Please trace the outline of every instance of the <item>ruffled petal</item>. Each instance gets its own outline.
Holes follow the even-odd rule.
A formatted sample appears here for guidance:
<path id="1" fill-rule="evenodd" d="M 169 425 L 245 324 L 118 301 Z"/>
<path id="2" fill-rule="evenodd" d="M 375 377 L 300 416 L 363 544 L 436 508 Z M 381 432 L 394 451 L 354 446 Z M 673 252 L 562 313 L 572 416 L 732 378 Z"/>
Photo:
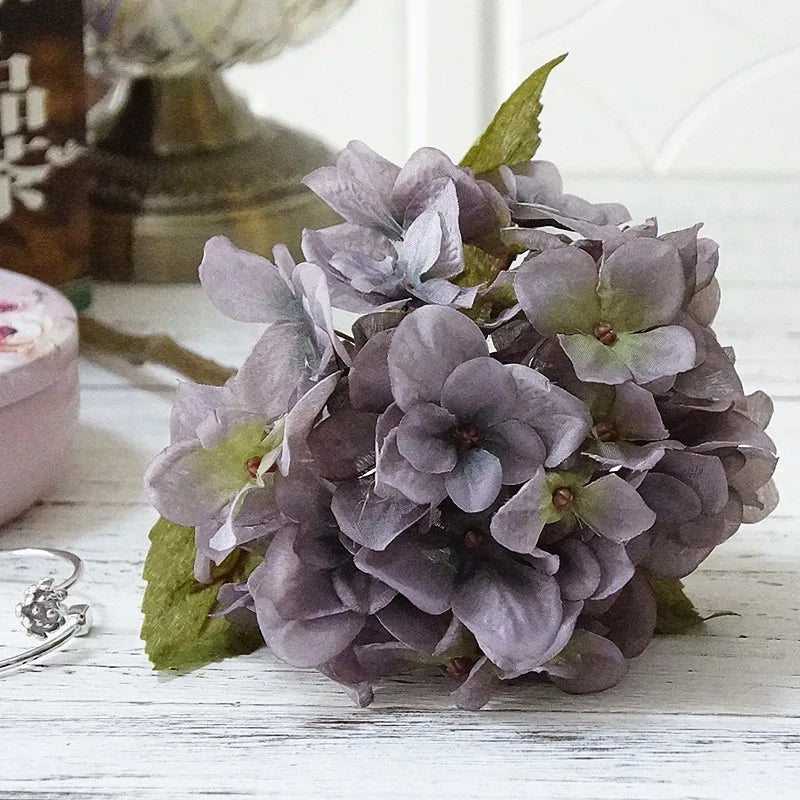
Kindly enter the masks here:
<path id="1" fill-rule="evenodd" d="M 682 304 L 686 288 L 681 260 L 677 250 L 672 244 L 656 239 L 640 238 L 621 245 L 606 259 L 601 268 L 598 289 L 602 320 L 612 325 L 619 331 L 639 331 L 673 322 Z"/>
<path id="2" fill-rule="evenodd" d="M 439 402 L 445 381 L 457 366 L 471 359 L 488 355 L 488 348 L 481 330 L 462 313 L 450 308 L 435 306 L 428 306 L 418 309 L 404 319 L 397 328 L 388 353 L 388 366 L 394 398 L 398 405 L 405 410 L 420 402 Z"/>
<path id="3" fill-rule="evenodd" d="M 559 632 L 563 615 L 563 609 L 558 583 L 555 578 L 538 570 L 508 561 L 499 566 L 488 563 L 482 564 L 460 589 L 453 601 L 453 612 L 475 636 L 481 649 L 491 661 L 503 670 L 514 671 L 528 671 L 539 666 Z"/>
<path id="4" fill-rule="evenodd" d="M 665 376 L 674 375 L 692 369 L 695 363 L 696 347 L 692 334 L 685 328 L 675 325 L 671 325 L 640 333 L 622 333 L 612 349 L 619 360 L 628 367 L 633 378 L 638 384 L 645 384 Z"/>
<path id="5" fill-rule="evenodd" d="M 568 247 L 548 250 L 525 261 L 516 273 L 515 290 L 520 303 L 526 315 L 536 329 L 545 336 L 561 333 L 591 333 L 600 320 L 600 302 L 597 294 L 598 270 L 594 259 L 587 253 L 579 248 Z"/>
<path id="6" fill-rule="evenodd" d="M 444 483 L 448 494 L 455 504 L 463 510 L 472 513 L 481 511 L 489 507 L 497 497 L 502 485 L 503 470 L 499 459 L 484 449 L 475 449 L 462 455 L 453 470 L 444 476 Z"/>
<path id="7" fill-rule="evenodd" d="M 233 319 L 245 322 L 258 322 L 270 325 L 279 322 L 296 322 L 302 319 L 303 313 L 301 305 L 275 265 L 261 256 L 237 248 L 225 236 L 215 236 L 206 243 L 199 273 L 202 286 L 212 303 L 224 314 Z"/>
<path id="8" fill-rule="evenodd" d="M 635 488 L 616 474 L 610 474 L 603 476 L 581 488 L 575 497 L 574 508 L 576 515 L 587 525 L 600 534 L 618 542 L 625 542 L 651 527 L 656 519 L 656 515 L 646 504 Z"/>
<path id="9" fill-rule="evenodd" d="M 368 479 L 356 481 L 350 481 L 340 484 L 335 491 L 331 505 L 331 509 L 342 531 L 354 541 L 373 550 L 383 550 L 401 533 L 423 518 L 430 508 L 426 505 L 419 505 L 408 500 L 393 498 L 384 498 L 376 493 L 373 482 Z"/>

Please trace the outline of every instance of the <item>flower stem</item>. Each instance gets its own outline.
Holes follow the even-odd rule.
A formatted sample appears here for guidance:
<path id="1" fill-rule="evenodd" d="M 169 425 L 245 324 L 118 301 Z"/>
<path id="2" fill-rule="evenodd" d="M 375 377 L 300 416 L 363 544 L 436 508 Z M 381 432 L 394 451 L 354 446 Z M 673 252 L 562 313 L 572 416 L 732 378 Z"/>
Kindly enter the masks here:
<path id="1" fill-rule="evenodd" d="M 155 334 L 139 336 L 125 333 L 95 319 L 81 315 L 79 319 L 81 345 L 86 348 L 122 357 L 134 365 L 142 365 L 149 362 L 162 365 L 198 383 L 210 385 L 221 385 L 230 377 L 235 374 L 235 370 L 203 357 L 181 346 L 170 337 L 160 334 Z"/>

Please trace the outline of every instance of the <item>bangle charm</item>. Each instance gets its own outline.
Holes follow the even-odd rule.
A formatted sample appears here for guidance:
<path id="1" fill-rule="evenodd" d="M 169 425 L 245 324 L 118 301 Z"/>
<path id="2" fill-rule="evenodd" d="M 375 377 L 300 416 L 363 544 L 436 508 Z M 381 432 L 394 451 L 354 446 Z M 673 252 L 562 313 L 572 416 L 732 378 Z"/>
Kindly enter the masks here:
<path id="1" fill-rule="evenodd" d="M 23 627 L 28 634 L 42 640 L 40 645 L 0 661 L 0 675 L 38 660 L 47 654 L 61 647 L 73 638 L 85 635 L 91 630 L 92 620 L 89 606 L 85 604 L 67 606 L 68 591 L 80 577 L 83 566 L 81 560 L 70 552 L 47 548 L 18 548 L 14 549 L 0 549 L 0 554 L 52 556 L 69 562 L 73 569 L 71 575 L 65 580 L 58 583 L 51 577 L 43 579 L 26 589 L 22 601 L 16 606 L 16 613 Z"/>

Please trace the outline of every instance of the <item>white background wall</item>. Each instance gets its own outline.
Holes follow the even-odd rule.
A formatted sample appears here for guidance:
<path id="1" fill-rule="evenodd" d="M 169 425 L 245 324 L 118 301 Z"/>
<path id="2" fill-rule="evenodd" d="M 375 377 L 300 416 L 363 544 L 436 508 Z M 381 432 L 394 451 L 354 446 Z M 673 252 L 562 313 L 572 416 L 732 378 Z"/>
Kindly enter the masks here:
<path id="1" fill-rule="evenodd" d="M 704 233 L 722 243 L 721 278 L 752 282 L 754 304 L 764 283 L 800 283 L 796 247 L 800 216 L 800 0 L 357 0 L 331 29 L 307 45 L 262 65 L 235 68 L 230 77 L 258 110 L 313 132 L 338 147 L 357 137 L 399 163 L 420 144 L 436 145 L 459 159 L 507 95 L 534 68 L 566 50 L 571 55 L 552 74 L 544 96 L 541 156 L 558 162 L 568 188 L 591 199 L 625 202 L 637 220 L 656 214 L 664 231 L 705 221 Z"/>
<path id="2" fill-rule="evenodd" d="M 553 159 L 570 175 L 800 176 L 800 3 L 795 0 L 428 0 L 357 0 L 333 27 L 313 42 L 264 64 L 234 68 L 230 77 L 258 110 L 318 134 L 337 147 L 356 137 L 398 161 L 420 144 L 436 144 L 458 159 L 481 129 L 501 100 L 536 66 L 567 50 L 571 56 L 553 73 L 545 95 L 542 156 Z"/>

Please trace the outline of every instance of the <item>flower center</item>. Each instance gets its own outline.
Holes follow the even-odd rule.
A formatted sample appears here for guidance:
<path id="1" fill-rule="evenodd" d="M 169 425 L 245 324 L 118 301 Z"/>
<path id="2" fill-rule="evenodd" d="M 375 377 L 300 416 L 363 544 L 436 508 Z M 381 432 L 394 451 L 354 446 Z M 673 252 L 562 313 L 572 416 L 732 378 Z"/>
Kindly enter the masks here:
<path id="1" fill-rule="evenodd" d="M 559 487 L 553 492 L 552 499 L 553 505 L 560 510 L 567 509 L 572 503 L 574 499 L 574 495 L 570 488 L 566 487 Z"/>
<path id="2" fill-rule="evenodd" d="M 471 550 L 475 550 L 479 549 L 485 545 L 488 537 L 483 531 L 476 529 L 470 529 L 465 532 L 463 538 L 463 543 L 466 548 Z"/>
<path id="3" fill-rule="evenodd" d="M 443 668 L 445 673 L 451 678 L 460 679 L 466 678 L 471 670 L 475 663 L 474 659 L 465 656 L 451 659 L 445 664 Z"/>
<path id="4" fill-rule="evenodd" d="M 460 452 L 467 451 L 476 448 L 480 442 L 480 431 L 473 423 L 465 423 L 457 426 L 452 429 L 451 434 L 454 442 L 457 448 Z"/>
<path id="5" fill-rule="evenodd" d="M 617 335 L 612 326 L 606 323 L 600 323 L 595 328 L 593 332 L 596 339 L 606 346 L 614 345 L 618 339 Z"/>
<path id="6" fill-rule="evenodd" d="M 612 442 L 618 440 L 618 432 L 614 423 L 609 420 L 605 420 L 598 423 L 595 427 L 595 435 L 598 440 L 602 442 Z"/>
<path id="7" fill-rule="evenodd" d="M 251 478 L 256 478 L 263 458 L 259 456 L 253 456 L 245 461 L 245 470 Z M 271 465 L 267 472 L 274 472 L 277 467 L 277 463 Z"/>

